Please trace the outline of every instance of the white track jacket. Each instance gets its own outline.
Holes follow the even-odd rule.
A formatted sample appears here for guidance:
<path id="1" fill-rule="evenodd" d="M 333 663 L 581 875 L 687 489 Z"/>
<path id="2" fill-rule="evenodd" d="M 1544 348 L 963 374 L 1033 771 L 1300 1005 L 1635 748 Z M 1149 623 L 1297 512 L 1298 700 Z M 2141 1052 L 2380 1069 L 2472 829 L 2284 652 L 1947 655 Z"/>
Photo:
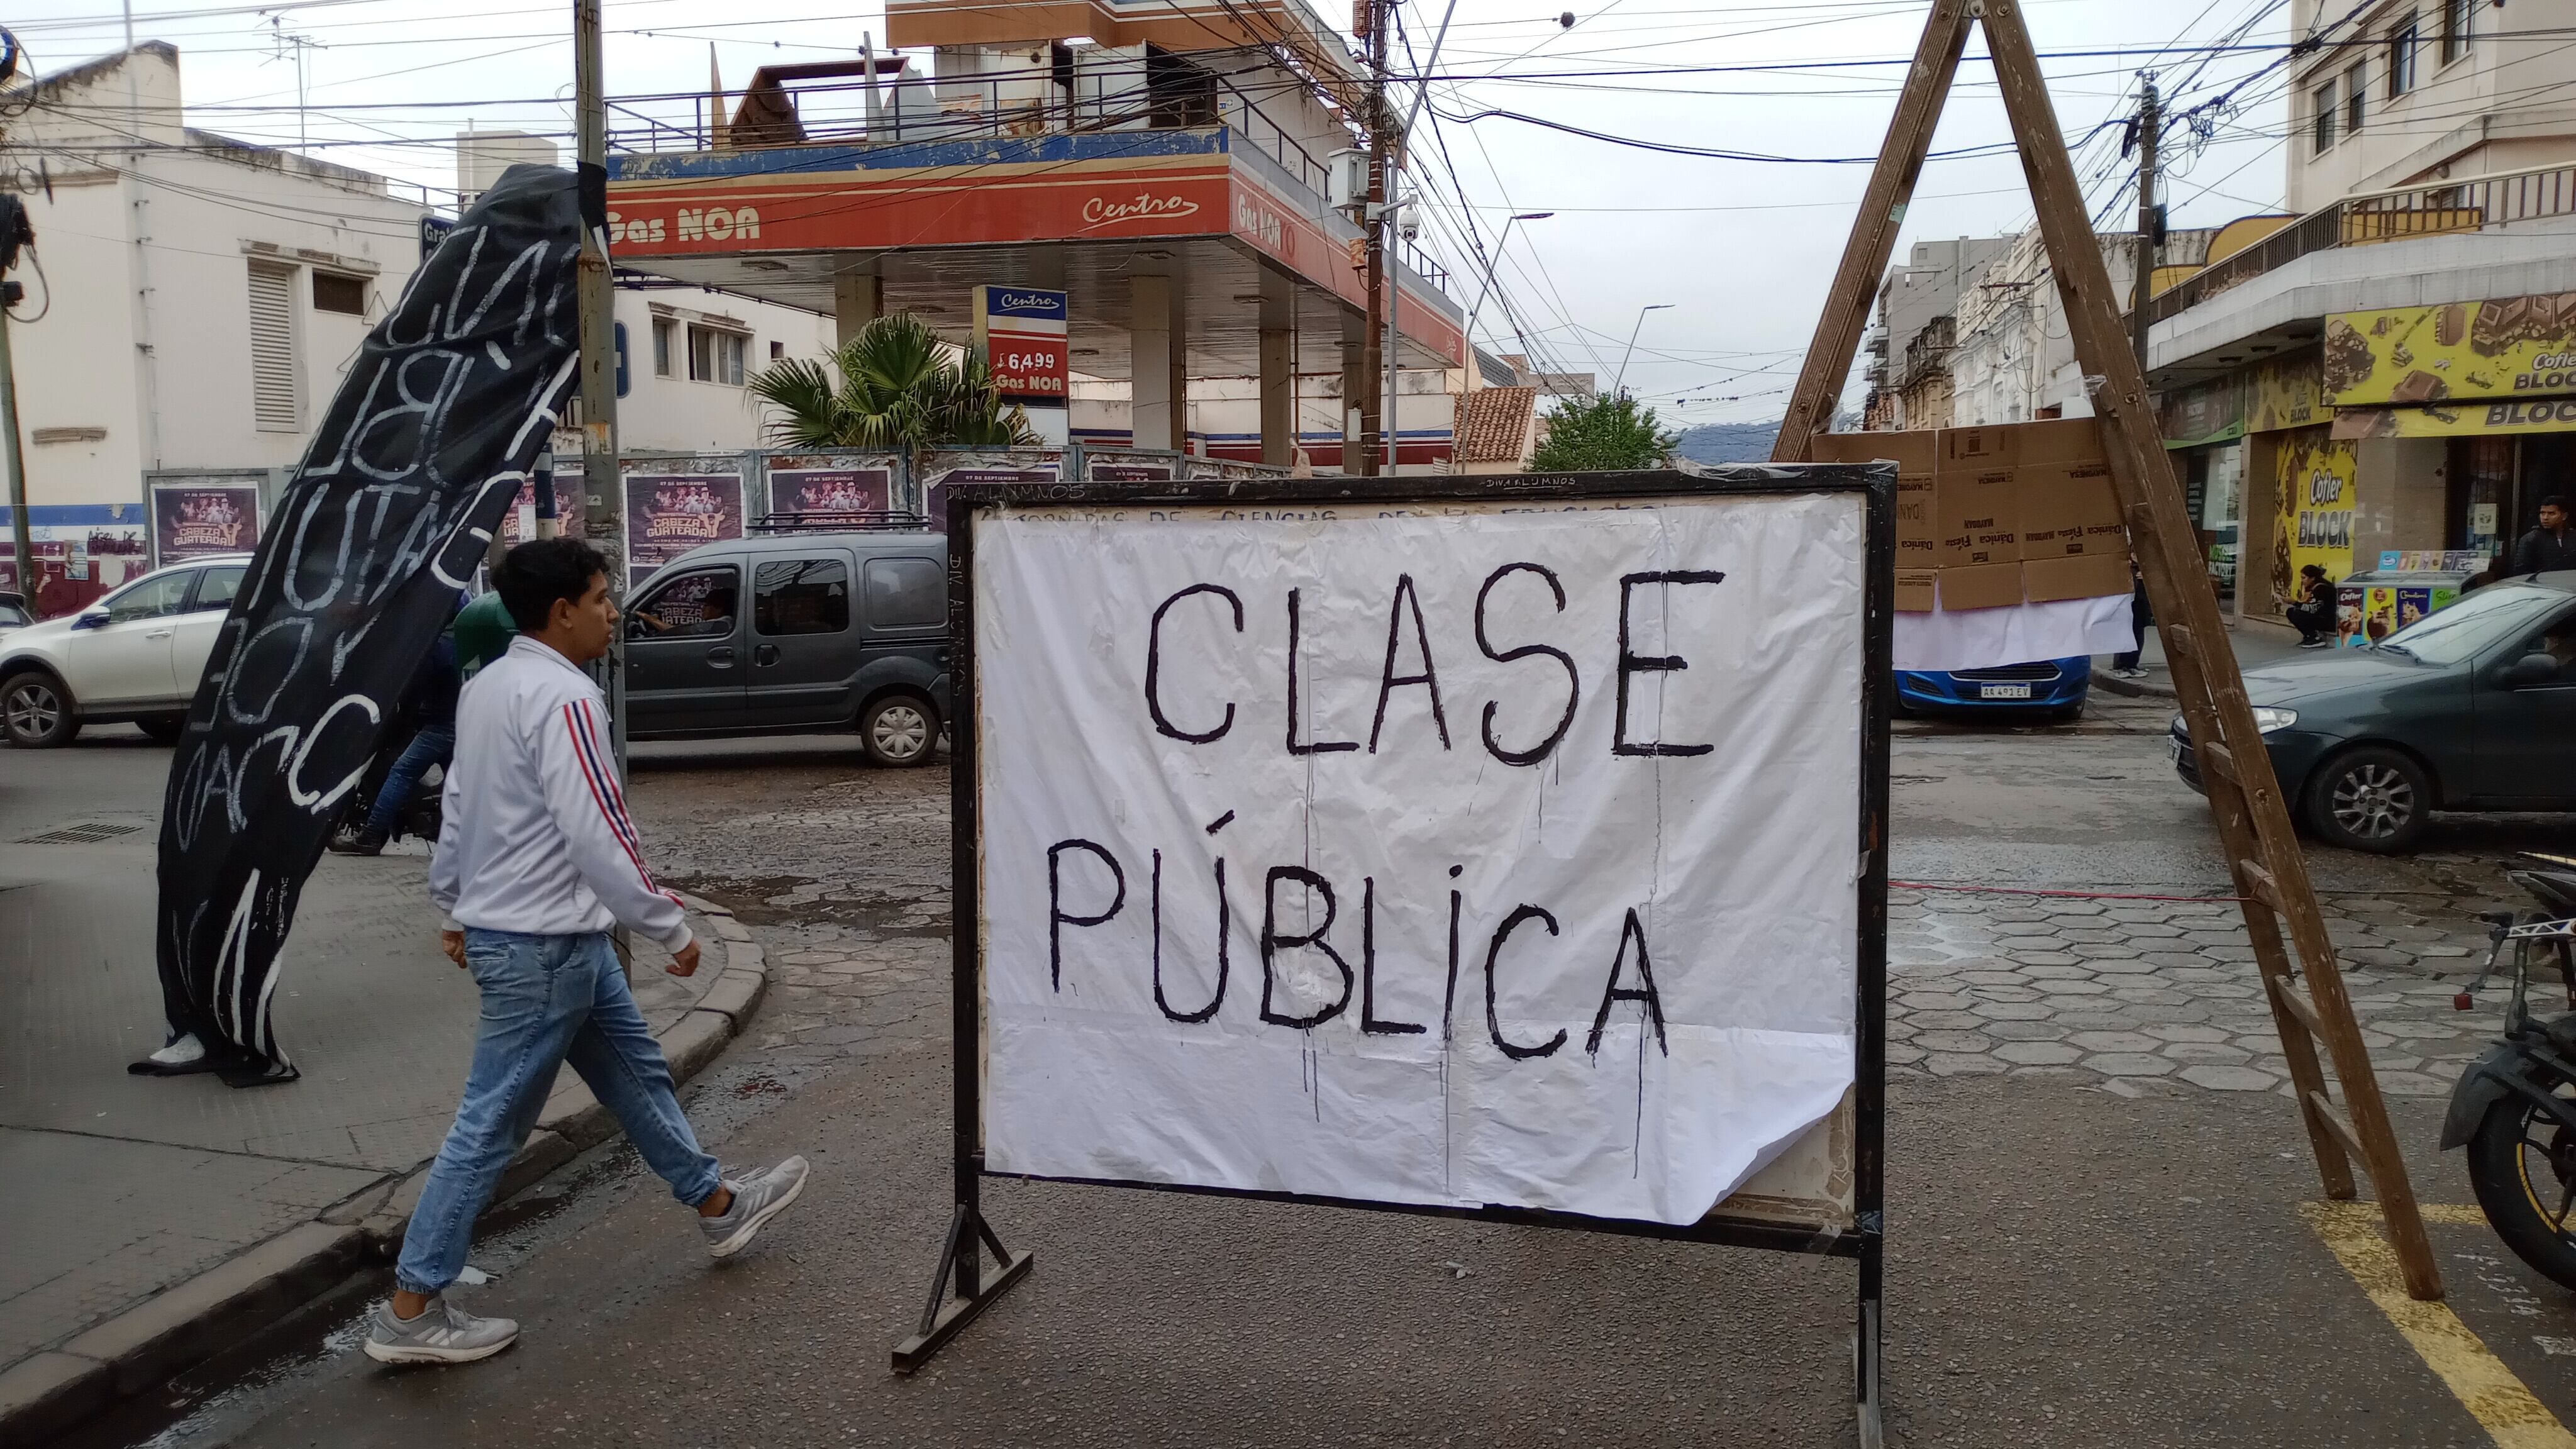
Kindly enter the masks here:
<path id="1" fill-rule="evenodd" d="M 680 900 L 654 882 L 626 806 L 607 739 L 605 699 L 589 677 L 553 648 L 518 636 L 505 653 L 466 684 L 458 702 L 454 756 L 443 789 L 444 824 L 428 872 L 432 899 L 449 928 L 468 927 L 530 934 L 563 935 L 605 932 L 617 921 L 677 952 L 692 939 Z"/>

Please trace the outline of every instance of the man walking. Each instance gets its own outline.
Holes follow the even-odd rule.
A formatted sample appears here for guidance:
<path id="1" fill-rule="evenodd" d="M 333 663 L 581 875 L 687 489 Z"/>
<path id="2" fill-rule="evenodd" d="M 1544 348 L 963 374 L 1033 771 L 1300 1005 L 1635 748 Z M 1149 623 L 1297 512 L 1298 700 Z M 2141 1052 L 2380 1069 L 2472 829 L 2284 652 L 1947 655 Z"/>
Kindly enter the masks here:
<path id="1" fill-rule="evenodd" d="M 607 749 L 604 698 L 580 666 L 606 654 L 617 620 L 601 553 L 576 538 L 524 542 L 508 552 L 493 581 L 519 632 L 504 655 L 467 683 L 458 706 L 456 762 L 444 784 L 444 824 L 430 867 L 431 896 L 446 918 L 441 940 L 448 957 L 472 972 L 483 999 L 478 1039 L 457 1117 L 433 1165 L 403 1242 L 392 1300 L 376 1312 L 364 1351 L 386 1363 L 465 1363 L 492 1356 L 516 1341 L 516 1322 L 470 1315 L 442 1296 L 463 1270 L 474 1224 L 511 1158 L 533 1128 L 560 1064 L 569 1061 L 679 1201 L 695 1207 L 711 1253 L 730 1256 L 799 1195 L 809 1169 L 800 1155 L 741 1181 L 720 1180 L 717 1161 L 700 1148 L 674 1097 L 669 1069 L 630 993 L 606 932 L 619 922 L 673 951 L 672 975 L 693 975 L 701 957 L 678 898 L 658 888 L 647 868 Z"/>
<path id="2" fill-rule="evenodd" d="M 2576 529 L 2572 529 L 2565 498 L 2553 496 L 2543 499 L 2538 510 L 2538 526 L 2523 535 L 2515 547 L 2509 572 L 2516 575 L 2576 569 Z"/>

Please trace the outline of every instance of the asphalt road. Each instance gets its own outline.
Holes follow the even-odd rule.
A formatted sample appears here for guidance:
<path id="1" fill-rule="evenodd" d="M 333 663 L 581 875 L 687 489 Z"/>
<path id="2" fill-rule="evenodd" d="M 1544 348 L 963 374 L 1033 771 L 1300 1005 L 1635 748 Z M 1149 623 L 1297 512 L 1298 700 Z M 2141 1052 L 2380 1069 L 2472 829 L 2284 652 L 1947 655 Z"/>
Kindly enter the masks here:
<path id="1" fill-rule="evenodd" d="M 338 1446 L 823 1444 L 1846 1445 L 1851 1266 L 1785 1255 L 1129 1191 L 992 1182 L 985 1202 L 1005 1240 L 1038 1252 L 1036 1272 L 916 1379 L 889 1375 L 885 1352 L 917 1315 L 946 1219 L 945 771 L 872 772 L 839 740 L 642 747 L 633 798 L 668 874 L 743 911 L 782 968 L 760 1020 L 689 1094 L 693 1117 L 728 1165 L 803 1150 L 817 1166 L 808 1196 L 743 1258 L 711 1266 L 686 1219 L 622 1146 L 604 1147 L 538 1188 L 474 1254 L 495 1280 L 464 1301 L 527 1322 L 519 1347 L 470 1369 L 387 1372 L 353 1352 L 367 1280 L 79 1442 Z M 2186 1063 L 2265 1064 L 2224 930 L 2134 903 L 2089 919 L 1929 889 L 1899 897 L 1898 990 L 1965 1004 L 1891 1007 L 1891 1022 L 1954 1040 L 1891 1070 L 1887 1378 L 1891 1441 L 1909 1445 L 2480 1445 L 2490 1436 L 2354 1282 L 2302 1215 L 2318 1187 L 2292 1104 L 2275 1088 L 2209 1089 L 2183 1080 Z M 2164 766 L 2160 708 L 2104 699 L 2084 727 L 2023 732 L 1908 726 L 1896 744 L 1896 874 L 1919 881 L 2184 895 L 2224 886 L 2205 812 Z M 2564 820 L 2447 823 L 2418 861 L 2317 858 L 2339 926 L 2384 955 L 2355 973 L 2382 1042 L 2433 1088 L 2391 1102 L 2423 1198 L 2467 1203 L 2459 1159 L 2433 1152 L 2442 1083 L 2476 1044 L 2474 1023 L 2441 1020 L 2476 904 L 2505 897 L 2497 866 L 2511 848 L 2576 843 Z M 2576 1297 L 2523 1272 L 2473 1220 L 2433 1228 L 2459 1318 L 2551 1413 L 2576 1423 Z M 2087 1045 L 2096 1015 L 2146 1044 Z"/>

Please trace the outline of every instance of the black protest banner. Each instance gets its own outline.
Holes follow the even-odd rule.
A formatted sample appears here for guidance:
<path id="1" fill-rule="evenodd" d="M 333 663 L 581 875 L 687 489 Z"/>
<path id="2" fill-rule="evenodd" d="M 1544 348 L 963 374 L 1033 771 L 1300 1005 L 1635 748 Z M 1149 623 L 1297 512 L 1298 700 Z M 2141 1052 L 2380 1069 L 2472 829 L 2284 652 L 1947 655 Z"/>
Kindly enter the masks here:
<path id="1" fill-rule="evenodd" d="M 580 226 L 573 172 L 518 165 L 481 197 L 414 275 L 393 312 L 367 336 L 275 513 L 215 644 L 171 767 L 160 840 L 157 956 L 172 1033 L 194 1033 L 235 1084 L 294 1077 L 269 1024 L 279 951 L 338 808 L 366 772 L 388 712 L 437 634 L 550 437 L 579 360 L 574 285 Z"/>

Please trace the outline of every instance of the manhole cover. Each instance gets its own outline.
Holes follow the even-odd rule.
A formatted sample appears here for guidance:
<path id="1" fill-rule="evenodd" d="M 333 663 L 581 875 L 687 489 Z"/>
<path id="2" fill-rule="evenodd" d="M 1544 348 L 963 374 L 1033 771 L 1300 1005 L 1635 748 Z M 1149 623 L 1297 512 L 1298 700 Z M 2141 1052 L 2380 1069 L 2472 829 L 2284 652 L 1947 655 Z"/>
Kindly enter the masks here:
<path id="1" fill-rule="evenodd" d="M 39 834 L 20 838 L 16 843 L 38 845 L 94 843 L 141 829 L 138 824 L 86 822 L 69 825 Z"/>

